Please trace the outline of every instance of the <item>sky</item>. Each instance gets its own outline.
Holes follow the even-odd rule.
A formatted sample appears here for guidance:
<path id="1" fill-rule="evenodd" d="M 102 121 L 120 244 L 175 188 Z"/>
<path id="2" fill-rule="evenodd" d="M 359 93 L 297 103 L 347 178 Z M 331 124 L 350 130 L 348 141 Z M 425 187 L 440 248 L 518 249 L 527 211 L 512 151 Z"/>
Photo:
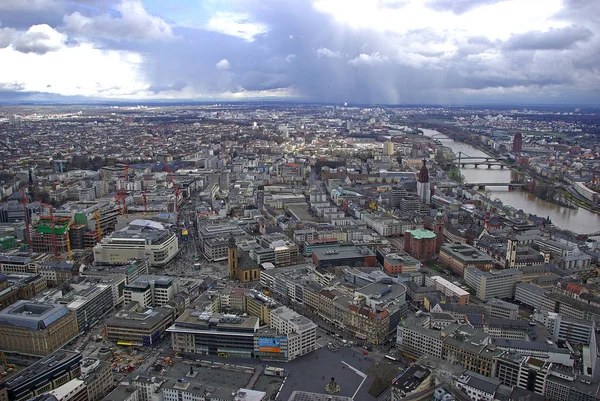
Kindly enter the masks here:
<path id="1" fill-rule="evenodd" d="M 0 0 L 0 101 L 73 100 L 177 100 L 184 101 L 289 100 L 357 104 L 465 104 L 488 103 L 553 104 L 600 104 L 600 0 Z"/>

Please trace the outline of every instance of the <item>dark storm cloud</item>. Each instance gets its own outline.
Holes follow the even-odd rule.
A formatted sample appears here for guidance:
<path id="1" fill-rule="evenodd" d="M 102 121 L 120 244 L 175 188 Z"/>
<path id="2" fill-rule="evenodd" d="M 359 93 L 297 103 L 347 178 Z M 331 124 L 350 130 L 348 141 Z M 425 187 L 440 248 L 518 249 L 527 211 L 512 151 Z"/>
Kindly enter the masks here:
<path id="1" fill-rule="evenodd" d="M 559 29 L 551 29 L 547 32 L 533 31 L 518 35 L 514 35 L 505 43 L 504 48 L 508 50 L 561 50 L 570 48 L 578 42 L 583 42 L 589 40 L 593 35 L 592 31 L 584 27 L 571 26 Z"/>
<path id="2" fill-rule="evenodd" d="M 476 8 L 487 5 L 498 3 L 506 0 L 431 0 L 426 4 L 431 8 L 436 10 L 449 11 L 458 15 L 462 14 Z"/>
<path id="3" fill-rule="evenodd" d="M 167 86 L 179 79 L 195 90 L 202 93 L 236 92 L 242 90 L 268 90 L 292 87 L 309 100 L 362 103 L 398 103 L 451 101 L 460 90 L 484 92 L 489 89 L 507 90 L 528 87 L 535 91 L 545 87 L 562 88 L 574 83 L 573 74 L 584 76 L 591 70 L 574 64 L 572 58 L 580 59 L 581 55 L 573 53 L 547 59 L 533 52 L 538 49 L 569 49 L 577 42 L 583 43 L 592 36 L 588 28 L 573 27 L 542 33 L 531 33 L 515 36 L 505 43 L 475 35 L 455 42 L 456 51 L 447 54 L 435 45 L 446 42 L 446 34 L 427 28 L 410 31 L 400 35 L 366 30 L 341 29 L 330 17 L 314 10 L 308 1 L 285 3 L 266 0 L 252 8 L 240 9 L 253 21 L 268 26 L 269 31 L 252 42 L 226 35 L 197 29 L 179 28 L 174 33 L 185 40 L 144 49 L 156 55 L 148 65 L 148 77 L 159 86 Z M 230 67 L 225 71 L 216 68 L 215 63 L 227 58 Z M 469 7 L 480 6 L 483 2 L 468 2 Z"/>
<path id="4" fill-rule="evenodd" d="M 196 94 L 218 97 L 224 93 L 274 91 L 291 88 L 306 100 L 359 103 L 450 103 L 496 96 L 511 99 L 547 98 L 548 93 L 558 93 L 561 101 L 592 98 L 589 93 L 598 93 L 600 85 L 596 70 L 600 62 L 600 40 L 597 35 L 600 1 L 565 0 L 567 7 L 554 17 L 570 24 L 565 28 L 529 32 L 512 36 L 506 41 L 430 27 L 399 32 L 352 28 L 315 9 L 312 0 L 281 1 L 277 0 L 250 0 L 229 2 L 218 11 L 232 14 L 236 29 L 206 28 L 206 21 L 199 22 L 195 28 L 166 24 L 167 19 L 152 14 L 137 0 L 90 0 L 64 1 L 55 0 L 53 9 L 30 13 L 27 22 L 22 11 L 12 9 L 8 24 L 3 13 L 0 34 L 0 49 L 11 44 L 21 50 L 40 54 L 72 43 L 90 43 L 99 48 L 121 50 L 143 55 L 141 69 L 148 84 L 147 91 L 155 96 L 192 96 Z M 459 14 L 495 3 L 501 0 L 432 0 L 427 3 L 431 9 Z M 70 36 L 65 42 L 32 36 L 26 41 L 22 35 L 32 25 L 46 23 L 57 32 Z M 408 0 L 378 0 L 378 6 L 401 12 Z M 267 31 L 246 29 L 243 24 L 256 24 Z M 247 32 L 261 32 L 250 38 Z M 17 36 L 22 43 L 15 46 Z"/>

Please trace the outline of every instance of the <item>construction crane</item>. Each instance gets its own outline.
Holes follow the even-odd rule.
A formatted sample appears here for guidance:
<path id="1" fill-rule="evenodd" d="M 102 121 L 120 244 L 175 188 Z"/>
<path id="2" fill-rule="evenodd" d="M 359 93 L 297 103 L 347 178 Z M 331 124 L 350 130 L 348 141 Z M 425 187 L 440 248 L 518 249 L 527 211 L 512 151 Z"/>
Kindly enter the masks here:
<path id="1" fill-rule="evenodd" d="M 128 183 L 128 174 L 129 166 L 128 162 L 125 166 L 123 179 L 121 183 L 121 187 L 117 196 L 117 198 L 119 206 L 119 212 L 122 216 L 127 214 L 126 193 L 126 187 Z"/>
<path id="2" fill-rule="evenodd" d="M 143 198 L 144 212 L 146 215 L 148 212 L 147 197 L 145 192 L 143 192 L 142 195 Z"/>
<path id="3" fill-rule="evenodd" d="M 169 168 L 168 164 L 165 160 L 165 170 L 167 171 L 173 191 L 175 195 L 174 208 L 174 212 L 176 219 L 176 224 L 178 228 L 180 224 L 180 223 L 178 207 L 178 202 L 180 194 L 180 190 L 178 186 L 177 188 L 174 183 L 172 172 Z"/>
<path id="4" fill-rule="evenodd" d="M 100 242 L 102 238 L 102 234 L 100 222 L 100 208 L 94 212 L 95 223 L 97 236 L 97 241 Z"/>
<path id="5" fill-rule="evenodd" d="M 67 250 L 68 260 L 72 260 L 72 254 L 70 240 L 70 228 L 72 224 L 72 220 L 70 220 L 66 227 L 65 232 L 65 237 L 67 248 Z"/>
<path id="6" fill-rule="evenodd" d="M 59 254 L 58 251 L 57 240 L 56 242 L 55 226 L 54 207 L 50 205 L 39 202 L 37 202 L 41 204 L 40 205 L 45 207 L 49 209 L 50 214 L 49 218 L 51 222 L 51 228 L 52 244 L 54 253 L 56 256 Z M 48 218 L 47 216 L 43 216 L 40 218 L 45 219 L 43 218 Z"/>
<path id="7" fill-rule="evenodd" d="M 26 225 L 25 239 L 27 243 L 29 248 L 28 250 L 31 251 L 32 246 L 31 242 L 30 225 L 30 220 L 27 206 L 28 202 L 27 196 L 26 196 L 25 192 L 25 188 L 22 188 L 21 191 L 22 199 L 24 214 L 25 225 Z"/>
<path id="8" fill-rule="evenodd" d="M 103 173 L 102 181 L 101 182 L 101 186 L 100 197 L 101 199 L 104 195 L 105 191 L 106 180 L 107 176 L 107 172 L 106 169 Z"/>

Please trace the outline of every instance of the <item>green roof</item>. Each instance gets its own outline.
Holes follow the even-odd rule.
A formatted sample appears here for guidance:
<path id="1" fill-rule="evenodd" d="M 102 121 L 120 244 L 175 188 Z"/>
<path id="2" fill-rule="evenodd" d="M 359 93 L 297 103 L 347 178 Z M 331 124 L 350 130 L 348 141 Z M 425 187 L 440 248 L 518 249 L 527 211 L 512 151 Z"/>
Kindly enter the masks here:
<path id="1" fill-rule="evenodd" d="M 412 236 L 416 239 L 427 239 L 436 238 L 436 234 L 433 232 L 429 230 L 425 229 L 418 229 L 414 230 L 406 230 L 406 232 L 412 234 Z"/>

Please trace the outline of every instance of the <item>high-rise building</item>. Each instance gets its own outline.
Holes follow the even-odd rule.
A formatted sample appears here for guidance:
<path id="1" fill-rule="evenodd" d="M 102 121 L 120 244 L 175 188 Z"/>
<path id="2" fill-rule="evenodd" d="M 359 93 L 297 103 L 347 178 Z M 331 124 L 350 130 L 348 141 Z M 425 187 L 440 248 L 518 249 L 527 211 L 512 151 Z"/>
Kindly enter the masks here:
<path id="1" fill-rule="evenodd" d="M 418 174 L 417 187 L 417 193 L 420 199 L 423 204 L 427 205 L 431 203 L 431 188 L 429 180 L 429 175 L 428 170 L 426 166 L 426 159 L 423 160 L 423 165 L 420 170 Z"/>
<path id="2" fill-rule="evenodd" d="M 522 134 L 519 132 L 514 135 L 512 145 L 512 152 L 515 153 L 521 153 L 522 151 L 522 145 L 523 141 Z"/>
<path id="3" fill-rule="evenodd" d="M 383 150 L 383 154 L 386 155 L 390 156 L 394 154 L 394 143 L 391 141 L 387 141 L 384 143 Z"/>

